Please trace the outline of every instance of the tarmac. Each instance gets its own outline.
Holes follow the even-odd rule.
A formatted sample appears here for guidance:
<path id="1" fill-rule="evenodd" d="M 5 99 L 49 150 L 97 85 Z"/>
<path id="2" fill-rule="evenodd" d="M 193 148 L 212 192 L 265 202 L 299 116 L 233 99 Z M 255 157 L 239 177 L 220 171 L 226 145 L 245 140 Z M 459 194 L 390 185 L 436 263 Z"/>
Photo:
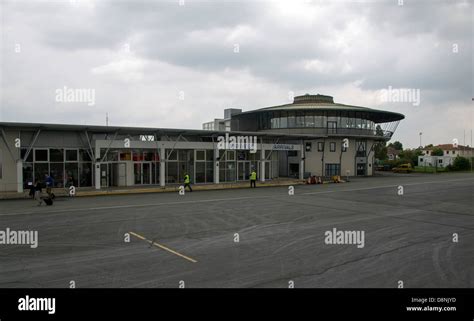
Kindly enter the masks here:
<path id="1" fill-rule="evenodd" d="M 305 288 L 387 288 L 474 287 L 474 175 L 467 173 L 447 173 L 438 175 L 405 174 L 351 179 L 349 183 L 314 185 L 294 185 L 294 195 L 289 195 L 289 186 L 256 189 L 242 188 L 188 192 L 181 196 L 178 192 L 57 198 L 53 206 L 40 206 L 28 199 L 0 201 L 0 231 L 37 231 L 39 247 L 33 248 L 28 245 L 0 244 L 0 287 L 53 288 L 85 287 L 194 288 L 212 287 L 223 288 L 259 287 L 286 288 L 290 286 Z M 364 233 L 364 243 L 328 244 L 327 234 L 333 231 Z"/>

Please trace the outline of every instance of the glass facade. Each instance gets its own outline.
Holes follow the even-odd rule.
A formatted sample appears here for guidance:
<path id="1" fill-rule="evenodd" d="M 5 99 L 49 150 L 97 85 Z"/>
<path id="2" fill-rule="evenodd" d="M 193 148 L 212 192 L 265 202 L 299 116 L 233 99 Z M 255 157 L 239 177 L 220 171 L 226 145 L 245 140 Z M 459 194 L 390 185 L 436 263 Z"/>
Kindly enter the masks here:
<path id="1" fill-rule="evenodd" d="M 186 174 L 188 174 L 191 178 L 192 183 L 194 183 L 193 179 L 194 175 L 194 150 L 173 150 L 167 149 L 166 152 L 167 158 L 166 165 L 166 175 L 165 179 L 166 183 L 182 183 Z"/>
<path id="2" fill-rule="evenodd" d="M 59 188 L 72 186 L 83 187 L 92 186 L 92 163 L 87 151 L 83 149 L 73 149 L 69 148 L 65 149 L 55 148 L 33 148 L 30 152 L 27 158 L 23 164 L 23 176 L 24 188 L 36 182 L 44 183 L 46 174 L 51 175 L 54 181 L 54 187 Z M 21 157 L 24 158 L 28 148 L 21 148 Z"/>
<path id="3" fill-rule="evenodd" d="M 196 150 L 195 165 L 195 183 L 212 183 L 214 179 L 214 150 Z"/>
<path id="4" fill-rule="evenodd" d="M 38 181 L 44 183 L 46 174 L 53 176 L 55 188 L 66 188 L 70 186 L 83 187 L 91 187 L 95 185 L 95 174 L 94 165 L 87 150 L 83 149 L 59 148 L 40 148 L 32 150 L 27 159 L 23 164 L 23 178 L 25 187 Z M 101 148 L 99 160 L 103 158 L 100 171 L 102 187 L 136 185 L 160 184 L 160 155 L 156 149 L 133 149 Z M 214 167 L 214 150 L 202 149 L 166 149 L 165 175 L 165 184 L 183 184 L 184 174 L 189 174 L 193 183 L 213 183 L 215 178 Z M 252 170 L 256 170 L 259 180 L 261 165 L 261 151 L 253 152 L 241 150 L 220 150 L 219 155 L 219 182 L 231 182 L 248 180 Z M 267 150 L 265 156 L 266 165 L 264 174 L 266 179 L 271 179 L 275 177 L 272 169 L 278 169 L 278 154 Z M 26 148 L 21 148 L 23 158 L 26 154 Z"/>
<path id="5" fill-rule="evenodd" d="M 259 124 L 261 124 L 263 130 L 264 129 L 311 128 L 319 128 L 331 130 L 331 133 L 347 133 L 349 129 L 364 131 L 370 134 L 376 134 L 376 123 L 367 119 L 369 114 L 361 112 L 348 112 L 310 111 L 278 111 L 276 112 L 272 112 L 260 114 Z"/>

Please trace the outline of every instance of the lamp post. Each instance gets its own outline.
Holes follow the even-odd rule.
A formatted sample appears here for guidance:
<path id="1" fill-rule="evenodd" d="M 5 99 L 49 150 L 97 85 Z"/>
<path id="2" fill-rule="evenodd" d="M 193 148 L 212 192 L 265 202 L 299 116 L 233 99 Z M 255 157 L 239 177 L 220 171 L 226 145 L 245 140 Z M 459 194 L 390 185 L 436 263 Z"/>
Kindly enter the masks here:
<path id="1" fill-rule="evenodd" d="M 419 145 L 421 150 L 422 146 L 422 132 L 419 133 L 420 141 L 420 145 Z"/>

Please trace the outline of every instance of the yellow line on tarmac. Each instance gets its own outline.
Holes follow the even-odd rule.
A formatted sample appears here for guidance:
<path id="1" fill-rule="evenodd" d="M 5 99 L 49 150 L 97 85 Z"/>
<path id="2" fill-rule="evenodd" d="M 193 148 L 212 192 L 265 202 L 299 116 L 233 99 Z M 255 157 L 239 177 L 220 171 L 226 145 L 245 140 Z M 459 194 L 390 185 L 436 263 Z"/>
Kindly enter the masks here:
<path id="1" fill-rule="evenodd" d="M 149 243 L 164 250 L 181 257 L 191 262 L 196 263 L 197 261 L 187 256 L 173 250 L 165 246 L 155 242 L 149 240 L 142 236 L 138 234 L 133 232 L 128 232 L 132 235 Z"/>

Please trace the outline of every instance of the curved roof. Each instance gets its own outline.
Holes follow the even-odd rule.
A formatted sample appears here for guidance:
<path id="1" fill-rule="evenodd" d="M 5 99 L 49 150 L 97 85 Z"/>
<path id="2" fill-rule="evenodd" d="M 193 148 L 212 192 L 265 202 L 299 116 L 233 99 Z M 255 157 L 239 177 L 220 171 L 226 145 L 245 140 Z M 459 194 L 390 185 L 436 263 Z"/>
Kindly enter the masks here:
<path id="1" fill-rule="evenodd" d="M 364 112 L 368 114 L 366 118 L 377 123 L 381 123 L 401 120 L 405 118 L 403 114 L 370 108 L 366 107 L 334 103 L 332 96 L 316 95 L 311 95 L 307 94 L 302 96 L 296 96 L 293 103 L 275 106 L 267 107 L 251 111 L 243 112 L 232 117 L 237 117 L 240 115 L 246 115 L 254 113 L 258 113 L 278 111 L 347 111 Z"/>

